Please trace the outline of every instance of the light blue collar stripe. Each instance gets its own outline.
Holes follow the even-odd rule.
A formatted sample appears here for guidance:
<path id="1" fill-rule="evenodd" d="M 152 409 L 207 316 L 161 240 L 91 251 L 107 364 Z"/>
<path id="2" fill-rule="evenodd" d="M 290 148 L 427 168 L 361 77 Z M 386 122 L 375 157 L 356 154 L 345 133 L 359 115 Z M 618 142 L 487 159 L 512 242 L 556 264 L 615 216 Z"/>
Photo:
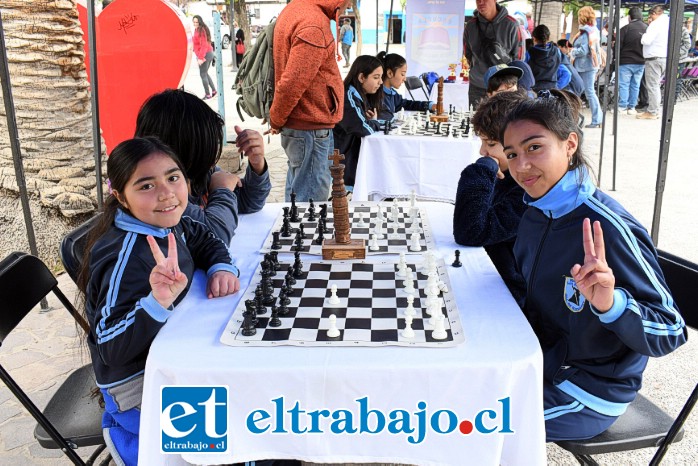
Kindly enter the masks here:
<path id="1" fill-rule="evenodd" d="M 116 296 L 118 295 L 118 286 L 120 282 L 120 278 L 127 263 L 137 236 L 132 233 L 127 233 L 122 243 L 122 248 L 119 253 L 115 267 L 110 278 L 109 288 L 107 292 L 107 297 L 105 301 L 105 304 L 101 310 L 102 318 L 98 327 L 104 329 L 105 320 L 110 314 L 111 308 L 116 300 Z"/>
<path id="2" fill-rule="evenodd" d="M 397 91 L 393 88 L 391 87 L 389 88 L 384 85 L 383 84 L 383 89 L 385 94 L 389 95 L 393 95 L 397 94 Z"/>
<path id="3" fill-rule="evenodd" d="M 546 409 L 544 412 L 545 415 L 560 411 L 561 410 L 568 410 L 573 408 L 580 404 L 579 402 L 575 400 L 571 403 Z"/>
<path id="4" fill-rule="evenodd" d="M 101 384 L 97 383 L 98 388 L 109 388 L 120 385 L 126 382 L 144 374 L 144 370 L 142 370 L 124 379 L 114 382 L 107 384 Z"/>
<path id="5" fill-rule="evenodd" d="M 571 414 L 582 410 L 586 407 L 580 403 L 578 403 L 575 407 L 568 410 L 556 412 L 557 413 L 545 414 L 544 416 L 544 420 L 547 421 L 567 414 Z"/>
<path id="6" fill-rule="evenodd" d="M 677 310 L 675 309 L 673 299 L 666 289 L 663 287 L 657 278 L 654 270 L 646 261 L 640 250 L 637 240 L 630 230 L 628 226 L 617 214 L 613 212 L 595 198 L 592 197 L 588 199 L 586 204 L 593 210 L 608 219 L 611 224 L 617 229 L 625 241 L 636 260 L 643 270 L 649 281 L 661 297 L 662 301 L 662 306 L 674 316 L 675 323 L 681 322 L 681 318 Z"/>
<path id="7" fill-rule="evenodd" d="M 612 402 L 591 394 L 567 380 L 555 386 L 560 390 L 577 400 L 585 406 L 588 407 L 597 412 L 609 416 L 619 416 L 625 412 L 629 403 Z"/>
<path id="8" fill-rule="evenodd" d="M 135 317 L 131 317 L 131 318 L 126 320 L 122 320 L 120 325 L 116 332 L 114 332 L 109 335 L 105 335 L 98 339 L 98 344 L 102 344 L 115 338 L 126 331 L 127 328 L 135 322 Z"/>
<path id="9" fill-rule="evenodd" d="M 530 195 L 524 193 L 524 202 L 527 204 L 540 210 L 551 214 L 553 218 L 559 218 L 571 212 L 583 203 L 588 198 L 592 196 L 596 189 L 590 178 L 589 174 L 585 168 L 580 168 L 576 170 L 569 171 L 542 197 L 534 200 Z M 580 184 L 580 177 L 582 180 Z"/>
<path id="10" fill-rule="evenodd" d="M 170 228 L 160 228 L 143 222 L 128 214 L 121 209 L 117 209 L 114 222 L 116 227 L 126 231 L 147 235 L 151 235 L 158 238 L 165 238 L 170 231 Z"/>
<path id="11" fill-rule="evenodd" d="M 137 305 L 134 309 L 127 314 L 118 324 L 108 328 L 103 331 L 98 333 L 99 338 L 109 335 L 117 331 L 123 327 L 127 326 L 127 320 L 135 316 L 136 311 L 142 307 Z"/>
<path id="12" fill-rule="evenodd" d="M 349 86 L 349 101 L 351 105 L 354 109 L 362 122 L 362 126 L 366 128 L 369 134 L 373 134 L 374 130 L 367 124 L 363 113 L 363 109 L 357 107 L 355 101 L 350 97 L 355 96 L 359 101 L 363 102 L 359 93 L 353 86 Z"/>

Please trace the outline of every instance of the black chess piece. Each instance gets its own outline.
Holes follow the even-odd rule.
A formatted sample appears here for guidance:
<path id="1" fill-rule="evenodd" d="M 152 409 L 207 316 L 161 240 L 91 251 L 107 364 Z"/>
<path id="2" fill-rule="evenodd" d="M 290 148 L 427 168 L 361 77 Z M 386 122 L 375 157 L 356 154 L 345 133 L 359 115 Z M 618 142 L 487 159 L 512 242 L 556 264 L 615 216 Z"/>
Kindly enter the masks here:
<path id="1" fill-rule="evenodd" d="M 326 219 L 322 219 L 322 228 L 323 234 L 329 234 L 330 232 L 329 228 L 327 226 L 327 221 Z"/>
<path id="2" fill-rule="evenodd" d="M 271 319 L 268 324 L 269 326 L 274 327 L 278 327 L 282 325 L 282 324 L 279 318 L 279 313 L 278 309 L 276 305 L 272 305 L 271 312 Z"/>
<path id="3" fill-rule="evenodd" d="M 283 218 L 289 218 L 290 207 L 287 206 L 282 208 L 283 212 Z"/>
<path id="4" fill-rule="evenodd" d="M 280 236 L 281 231 L 276 231 L 271 233 L 273 238 L 272 242 L 271 247 L 272 250 L 276 250 L 281 249 Z"/>
<path id="5" fill-rule="evenodd" d="M 315 212 L 315 208 L 312 197 L 309 200 L 308 216 L 307 220 L 311 222 L 315 221 L 316 217 Z"/>
<path id="6" fill-rule="evenodd" d="M 288 307 L 288 304 L 283 303 L 285 302 L 280 302 L 280 305 L 278 309 L 278 312 L 280 316 L 284 316 L 288 315 L 290 311 Z M 290 299 L 289 301 L 288 298 L 286 300 L 290 302 Z"/>
<path id="7" fill-rule="evenodd" d="M 272 251 L 268 254 L 270 255 L 272 264 L 275 271 L 276 271 L 280 270 L 281 266 L 278 259 L 278 252 L 276 251 Z"/>
<path id="8" fill-rule="evenodd" d="M 290 282 L 292 286 L 293 285 L 297 283 L 294 276 L 293 275 L 293 267 L 291 266 L 289 266 L 287 272 L 286 279 L 290 278 Z M 291 293 L 290 291 L 289 294 Z"/>
<path id="9" fill-rule="evenodd" d="M 252 325 L 256 326 L 258 322 L 256 310 L 256 304 L 254 300 L 250 299 L 245 301 L 245 306 L 246 310 L 244 311 L 243 316 L 244 318 L 247 314 L 251 317 Z"/>
<path id="10" fill-rule="evenodd" d="M 455 259 L 453 263 L 452 262 L 452 266 L 457 268 L 462 266 L 462 264 L 460 260 L 460 252 L 459 250 L 455 250 Z"/>
<path id="11" fill-rule="evenodd" d="M 246 314 L 248 315 L 244 315 L 243 320 L 242 328 L 241 332 L 243 336 L 248 337 L 252 336 L 256 334 L 256 330 L 255 325 L 251 322 L 253 322 L 250 314 Z"/>
<path id="12" fill-rule="evenodd" d="M 440 135 L 441 133 L 441 122 L 437 122 L 436 125 L 436 133 L 434 134 Z"/>
<path id="13" fill-rule="evenodd" d="M 281 286 L 281 290 L 279 294 L 279 304 L 288 306 L 286 305 L 290 304 L 290 298 L 288 298 L 288 288 L 285 283 Z"/>
<path id="14" fill-rule="evenodd" d="M 289 271 L 289 272 L 285 277 L 285 281 L 284 286 L 286 286 L 287 290 L 287 296 L 292 296 L 295 291 L 295 290 L 292 285 L 296 283 L 296 281 L 292 274 L 293 273 Z"/>
<path id="15" fill-rule="evenodd" d="M 294 254 L 295 258 L 293 266 L 293 275 L 296 279 L 302 276 L 302 265 L 303 265 L 300 259 L 300 254 L 297 250 Z"/>
<path id="16" fill-rule="evenodd" d="M 299 234 L 301 239 L 306 239 L 307 237 L 304 230 L 304 225 L 302 224 L 300 225 L 299 226 L 298 232 Z"/>
<path id="17" fill-rule="evenodd" d="M 317 229 L 317 236 L 313 243 L 317 245 L 322 245 L 324 240 L 324 236 L 323 232 L 324 226 L 324 222 L 321 218 L 320 220 Z"/>
<path id="18" fill-rule="evenodd" d="M 266 313 L 266 309 L 263 303 L 263 295 L 262 286 L 263 285 L 259 284 L 256 289 L 255 292 L 255 296 L 256 314 L 258 315 L 262 315 Z"/>
<path id="19" fill-rule="evenodd" d="M 320 205 L 320 217 L 324 220 L 326 220 L 327 216 L 327 212 L 328 206 L 326 203 Z"/>
<path id="20" fill-rule="evenodd" d="M 288 217 L 284 217 L 282 226 L 281 231 L 281 236 L 284 237 L 290 237 L 292 233 L 291 234 L 291 229 L 290 220 Z"/>
<path id="21" fill-rule="evenodd" d="M 276 276 L 276 270 L 277 270 L 274 265 L 274 261 L 270 253 L 266 253 L 265 255 L 264 253 L 264 261 L 262 262 L 267 262 L 270 277 L 271 276 Z"/>
<path id="22" fill-rule="evenodd" d="M 390 126 L 389 121 L 386 121 L 384 125 L 384 133 L 385 135 L 389 135 L 390 131 Z"/>
<path id="23" fill-rule="evenodd" d="M 425 130 L 428 131 L 429 131 L 430 123 L 429 118 L 426 118 L 425 123 Z"/>
<path id="24" fill-rule="evenodd" d="M 462 121 L 461 122 L 460 129 L 465 129 L 466 122 L 464 118 L 460 120 Z"/>

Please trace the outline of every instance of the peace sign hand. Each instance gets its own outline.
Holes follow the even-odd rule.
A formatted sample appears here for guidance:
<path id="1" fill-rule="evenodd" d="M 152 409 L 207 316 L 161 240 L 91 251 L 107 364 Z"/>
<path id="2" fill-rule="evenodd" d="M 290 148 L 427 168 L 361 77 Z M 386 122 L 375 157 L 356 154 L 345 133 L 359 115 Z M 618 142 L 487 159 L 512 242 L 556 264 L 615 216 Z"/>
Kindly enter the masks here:
<path id="1" fill-rule="evenodd" d="M 585 218 L 583 224 L 583 243 L 585 256 L 583 265 L 575 264 L 570 271 L 580 291 L 597 311 L 603 313 L 608 311 L 613 306 L 613 296 L 615 281 L 612 269 L 608 267 L 605 256 L 605 247 L 601 225 L 599 221 L 595 221 L 593 234 L 590 220 Z"/>
<path id="2" fill-rule="evenodd" d="M 152 289 L 152 293 L 157 302 L 165 308 L 169 308 L 185 288 L 188 282 L 186 275 L 179 270 L 176 240 L 173 233 L 168 233 L 168 257 L 165 257 L 153 236 L 148 235 L 147 240 L 156 263 L 150 275 L 149 280 Z"/>

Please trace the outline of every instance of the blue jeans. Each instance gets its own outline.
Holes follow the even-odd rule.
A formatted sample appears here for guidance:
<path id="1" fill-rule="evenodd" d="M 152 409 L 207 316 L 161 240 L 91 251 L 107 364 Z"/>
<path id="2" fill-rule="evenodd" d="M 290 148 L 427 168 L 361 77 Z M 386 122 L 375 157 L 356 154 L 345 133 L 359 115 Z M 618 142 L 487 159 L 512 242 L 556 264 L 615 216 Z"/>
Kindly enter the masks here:
<path id="1" fill-rule="evenodd" d="M 591 125 L 602 124 L 602 113 L 598 98 L 595 91 L 594 85 L 596 70 L 587 71 L 579 72 L 584 84 L 585 93 L 587 100 L 589 103 L 592 115 Z"/>
<path id="2" fill-rule="evenodd" d="M 285 201 L 290 203 L 292 190 L 296 193 L 296 202 L 306 202 L 310 199 L 319 202 L 324 202 L 328 200 L 330 193 L 331 177 L 329 168 L 332 162 L 328 158 L 333 154 L 334 144 L 332 129 L 302 130 L 283 128 L 281 132 L 281 144 L 288 158 L 288 168 L 285 192 Z"/>
<path id="3" fill-rule="evenodd" d="M 619 102 L 618 107 L 621 109 L 633 109 L 636 107 L 639 93 L 640 85 L 644 71 L 644 64 L 628 64 L 619 66 Z"/>

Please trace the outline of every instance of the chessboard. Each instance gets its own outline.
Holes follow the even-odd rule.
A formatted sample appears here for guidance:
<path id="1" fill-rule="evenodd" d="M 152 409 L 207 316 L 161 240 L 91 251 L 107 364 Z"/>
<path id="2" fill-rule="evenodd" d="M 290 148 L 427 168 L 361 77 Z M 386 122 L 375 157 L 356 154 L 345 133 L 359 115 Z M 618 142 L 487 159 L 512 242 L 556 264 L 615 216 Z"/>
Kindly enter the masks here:
<path id="1" fill-rule="evenodd" d="M 349 210 L 351 229 L 351 239 L 366 239 L 367 255 L 392 254 L 416 254 L 430 250 L 435 250 L 435 244 L 426 212 L 415 206 L 416 224 L 411 223 L 411 202 L 393 203 L 363 202 L 363 203 L 349 203 Z M 297 251 L 296 235 L 302 225 L 304 236 L 300 252 L 313 255 L 322 255 L 322 244 L 317 242 L 319 234 L 318 229 L 321 206 L 313 205 L 313 215 L 310 215 L 310 203 L 296 203 L 299 221 L 292 221 L 289 217 L 290 229 L 290 236 L 283 237 L 284 211 L 280 212 L 262 248 L 262 252 L 269 252 L 275 250 L 281 253 L 292 253 Z M 374 235 L 377 222 L 379 205 L 384 219 L 382 234 L 377 239 L 378 249 L 371 250 L 370 246 L 372 233 Z M 333 213 L 331 205 L 327 205 L 323 238 L 333 238 Z M 419 251 L 412 250 L 411 245 L 412 232 L 417 234 L 420 247 Z M 275 232 L 279 237 L 278 244 L 273 249 Z M 393 217 L 393 209 L 398 209 L 398 215 Z M 397 222 L 392 221 L 396 218 Z"/>
<path id="2" fill-rule="evenodd" d="M 414 261 L 412 256 L 403 263 L 416 272 L 413 293 L 406 291 L 404 278 L 397 277 L 398 261 L 319 261 L 310 263 L 305 271 L 297 258 L 298 270 L 289 264 L 277 263 L 278 267 L 270 266 L 269 262 L 260 265 L 221 336 L 221 343 L 232 346 L 381 346 L 392 345 L 418 347 L 451 347 L 463 342 L 464 337 L 456 304 L 443 260 L 431 258 L 439 285 L 439 294 L 431 297 L 436 305 L 428 306 L 434 316 L 439 314 L 435 309 L 440 309 L 443 317 L 436 322 L 427 315 L 427 288 L 428 277 L 422 267 L 428 260 Z M 411 322 L 412 336 L 402 336 L 406 326 L 405 310 L 410 299 L 416 312 Z M 267 286 L 273 286 L 265 292 L 256 279 L 274 268 L 280 269 L 276 276 L 266 278 Z M 289 276 L 298 275 L 291 287 L 294 292 L 288 293 Z M 284 296 L 288 304 L 282 316 L 279 305 Z M 332 305 L 333 285 L 337 286 L 335 297 L 340 303 Z M 437 325 L 442 333 L 440 339 L 432 338 Z M 339 334 L 336 338 L 327 335 L 331 328 Z M 272 314 L 277 313 L 276 326 L 272 326 Z M 256 314 L 256 323 L 244 319 L 252 319 L 251 314 Z M 262 301 L 268 297 L 270 304 L 264 305 Z M 281 272 L 288 269 L 285 277 Z"/>
<path id="3" fill-rule="evenodd" d="M 426 115 L 422 113 L 415 113 L 404 119 L 399 118 L 395 121 L 389 124 L 384 130 L 384 134 L 397 135 L 416 136 L 439 137 L 466 138 L 471 135 L 470 113 L 450 112 L 448 122 L 439 123 L 433 122 L 426 123 Z"/>

